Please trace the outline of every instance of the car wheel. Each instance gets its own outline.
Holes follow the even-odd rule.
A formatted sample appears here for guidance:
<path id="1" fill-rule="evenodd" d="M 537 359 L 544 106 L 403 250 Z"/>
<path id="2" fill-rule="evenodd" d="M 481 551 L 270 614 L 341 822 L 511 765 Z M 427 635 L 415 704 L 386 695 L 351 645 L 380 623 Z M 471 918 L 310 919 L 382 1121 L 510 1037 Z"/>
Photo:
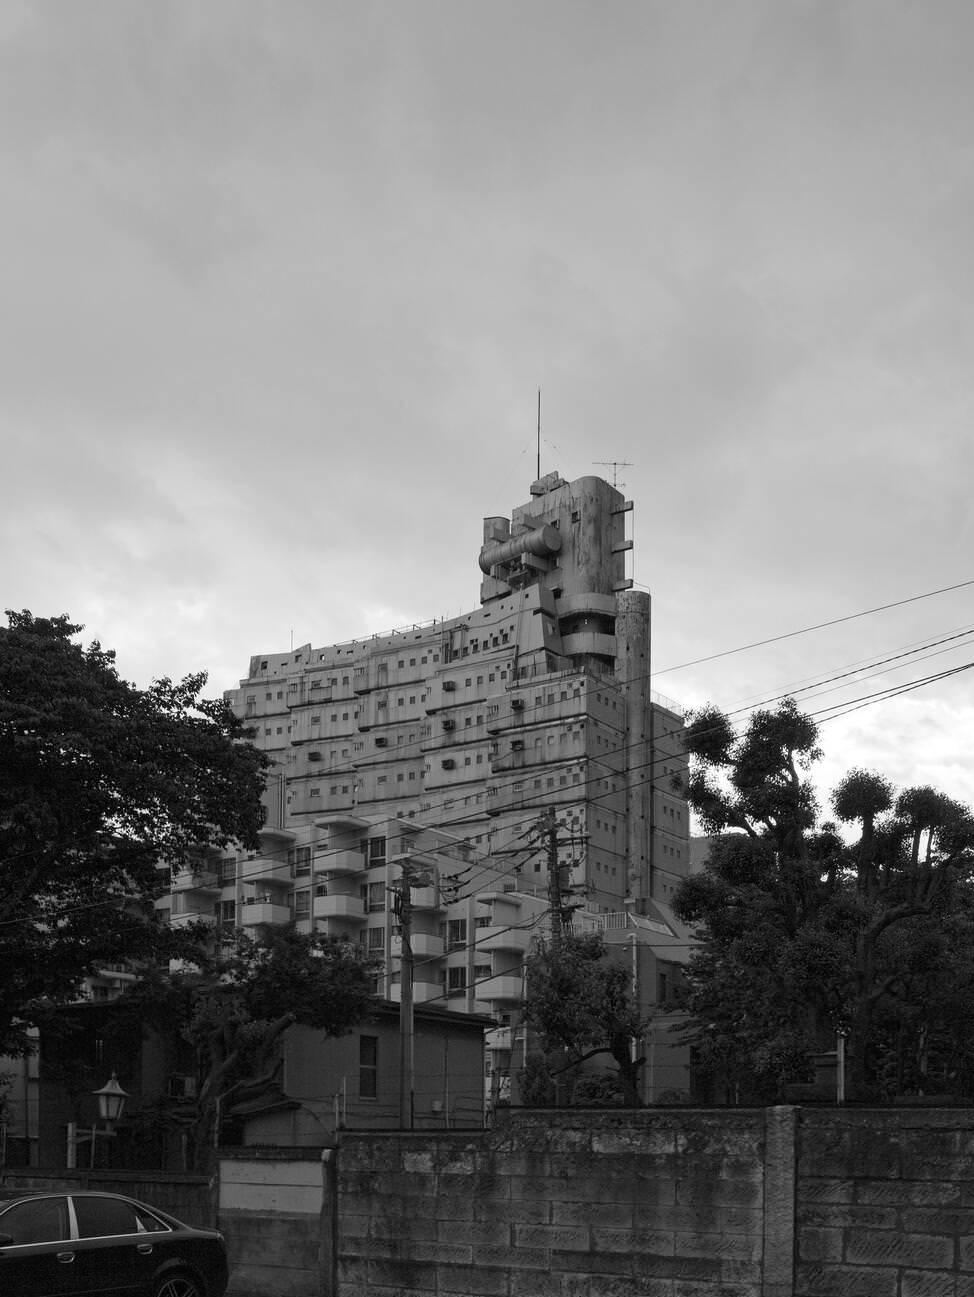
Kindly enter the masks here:
<path id="1" fill-rule="evenodd" d="M 205 1297 L 204 1289 L 196 1279 L 187 1273 L 177 1273 L 168 1275 L 159 1280 L 154 1291 L 154 1297 Z"/>

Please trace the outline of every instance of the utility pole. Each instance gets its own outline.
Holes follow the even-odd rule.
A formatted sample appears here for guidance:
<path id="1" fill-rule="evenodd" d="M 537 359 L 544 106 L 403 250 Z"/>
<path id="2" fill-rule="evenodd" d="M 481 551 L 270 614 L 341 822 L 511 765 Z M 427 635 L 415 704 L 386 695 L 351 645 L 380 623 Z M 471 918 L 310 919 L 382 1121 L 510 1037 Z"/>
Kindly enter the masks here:
<path id="1" fill-rule="evenodd" d="M 416 874 L 412 865 L 405 860 L 401 862 L 401 877 L 394 907 L 400 926 L 401 938 L 400 1007 L 400 1127 L 410 1131 L 414 1124 L 414 1080 L 415 1070 L 414 1043 L 415 1037 L 413 987 L 414 960 L 411 942 L 412 928 L 412 904 L 411 893 L 413 886 L 429 886 L 433 880 L 428 869 Z"/>
<path id="2" fill-rule="evenodd" d="M 557 821 L 554 810 L 548 809 L 542 819 L 541 837 L 545 840 L 548 881 L 548 900 L 551 919 L 552 945 L 556 948 L 560 943 L 574 910 L 579 907 L 575 904 L 566 903 L 566 894 L 570 889 L 563 886 L 562 869 L 558 856 L 559 845 Z"/>
<path id="3" fill-rule="evenodd" d="M 548 884 L 548 898 L 551 921 L 552 946 L 557 947 L 560 943 L 563 933 L 562 891 L 558 855 L 557 824 L 553 810 L 548 810 L 543 817 L 542 835 L 546 841 L 546 849 Z"/>

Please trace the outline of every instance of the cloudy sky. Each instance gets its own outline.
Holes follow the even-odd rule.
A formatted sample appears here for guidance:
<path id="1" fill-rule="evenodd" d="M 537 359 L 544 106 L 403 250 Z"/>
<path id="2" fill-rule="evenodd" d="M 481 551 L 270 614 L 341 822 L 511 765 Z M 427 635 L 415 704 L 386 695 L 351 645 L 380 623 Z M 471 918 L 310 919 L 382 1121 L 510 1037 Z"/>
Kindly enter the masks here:
<path id="1" fill-rule="evenodd" d="M 207 668 L 214 693 L 236 684 L 252 653 L 342 640 L 477 606 L 482 518 L 525 502 L 535 473 L 537 388 L 543 389 L 542 472 L 615 475 L 635 504 L 633 579 L 654 593 L 656 688 L 681 702 L 740 708 L 953 634 L 961 637 L 802 703 L 814 711 L 974 660 L 974 536 L 971 521 L 974 313 L 974 5 L 948 0 L 518 0 L 274 0 L 88 0 L 83 4 L 7 0 L 0 10 L 0 443 L 3 447 L 0 582 L 5 606 L 69 615 L 116 652 L 122 674 L 137 682 Z M 823 723 L 823 788 L 850 764 L 883 769 L 900 785 L 929 782 L 974 799 L 974 670 Z M 961 588 L 744 652 L 715 654 L 957 584 Z"/>

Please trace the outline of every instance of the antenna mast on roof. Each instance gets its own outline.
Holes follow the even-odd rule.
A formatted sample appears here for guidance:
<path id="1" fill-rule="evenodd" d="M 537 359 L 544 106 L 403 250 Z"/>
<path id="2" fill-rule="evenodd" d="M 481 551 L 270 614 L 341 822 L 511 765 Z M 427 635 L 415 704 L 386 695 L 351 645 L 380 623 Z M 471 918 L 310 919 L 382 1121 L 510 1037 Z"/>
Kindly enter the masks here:
<path id="1" fill-rule="evenodd" d="M 594 463 L 601 466 L 611 466 L 613 469 L 613 479 L 612 483 L 614 490 L 620 485 L 625 485 L 617 482 L 617 468 L 624 467 L 634 466 L 631 462 L 625 461 L 595 461 Z"/>
<path id="2" fill-rule="evenodd" d="M 537 480 L 540 480 L 541 474 L 541 391 L 539 386 L 537 396 Z"/>

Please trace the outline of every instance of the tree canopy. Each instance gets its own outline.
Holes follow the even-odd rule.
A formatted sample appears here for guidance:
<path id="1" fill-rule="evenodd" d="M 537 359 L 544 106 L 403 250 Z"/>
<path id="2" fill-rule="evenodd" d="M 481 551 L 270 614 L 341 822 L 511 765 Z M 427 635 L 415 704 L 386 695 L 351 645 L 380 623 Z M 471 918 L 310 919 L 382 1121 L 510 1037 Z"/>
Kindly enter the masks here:
<path id="1" fill-rule="evenodd" d="M 974 1096 L 974 1015 L 965 1007 L 974 959 L 974 820 L 969 809 L 927 786 L 896 793 L 887 779 L 870 771 L 853 770 L 831 795 L 836 821 L 821 821 L 809 775 L 818 754 L 816 725 L 789 699 L 776 709 L 756 711 L 739 737 L 720 709 L 706 708 L 691 717 L 687 732 L 692 765 L 687 797 L 713 839 L 707 870 L 682 882 L 674 904 L 683 920 L 700 924 L 703 941 L 688 970 L 691 1037 L 703 1072 L 740 1100 L 775 1101 L 793 1084 L 811 1080 L 811 1057 L 834 1048 L 837 1031 L 849 1038 L 851 1086 L 859 1097 L 879 1098 L 938 1089 Z"/>
<path id="2" fill-rule="evenodd" d="M 223 958 L 202 962 L 200 966 L 172 972 L 152 967 L 118 1003 L 118 1030 L 139 1033 L 148 1026 L 171 1040 L 179 1038 L 191 1047 L 198 1085 L 195 1101 L 170 1117 L 186 1126 L 197 1167 L 204 1167 L 220 1115 L 244 1091 L 258 1090 L 274 1082 L 281 1067 L 280 1040 L 292 1024 L 316 1028 L 330 1038 L 346 1034 L 367 1017 L 375 1000 L 373 987 L 379 964 L 358 945 L 321 934 L 302 934 L 292 926 L 263 925 L 254 935 L 238 931 L 232 950 Z"/>
<path id="3" fill-rule="evenodd" d="M 95 642 L 83 649 L 74 639 L 83 630 L 63 616 L 44 618 L 8 611 L 8 625 L 0 634 L 0 1054 L 24 1052 L 29 1046 L 28 1030 L 39 1008 L 74 997 L 84 977 L 100 966 L 155 951 L 164 957 L 181 938 L 158 920 L 152 902 L 168 890 L 171 871 L 232 840 L 255 848 L 261 824 L 264 756 L 246 740 L 248 733 L 224 701 L 202 697 L 206 676 L 201 673 L 176 682 L 164 677 L 141 690 L 118 676 L 114 653 Z"/>
<path id="4" fill-rule="evenodd" d="M 638 1074 L 643 1061 L 633 1057 L 632 1042 L 641 1036 L 647 1024 L 630 994 L 630 975 L 625 966 L 612 958 L 600 933 L 565 933 L 538 945 L 526 962 L 525 1021 L 537 1033 L 542 1059 L 533 1066 L 534 1088 L 555 1088 L 556 1078 L 570 1071 L 574 1073 L 583 1062 L 598 1055 L 609 1055 L 615 1063 L 619 1098 L 631 1107 L 638 1104 Z"/>

